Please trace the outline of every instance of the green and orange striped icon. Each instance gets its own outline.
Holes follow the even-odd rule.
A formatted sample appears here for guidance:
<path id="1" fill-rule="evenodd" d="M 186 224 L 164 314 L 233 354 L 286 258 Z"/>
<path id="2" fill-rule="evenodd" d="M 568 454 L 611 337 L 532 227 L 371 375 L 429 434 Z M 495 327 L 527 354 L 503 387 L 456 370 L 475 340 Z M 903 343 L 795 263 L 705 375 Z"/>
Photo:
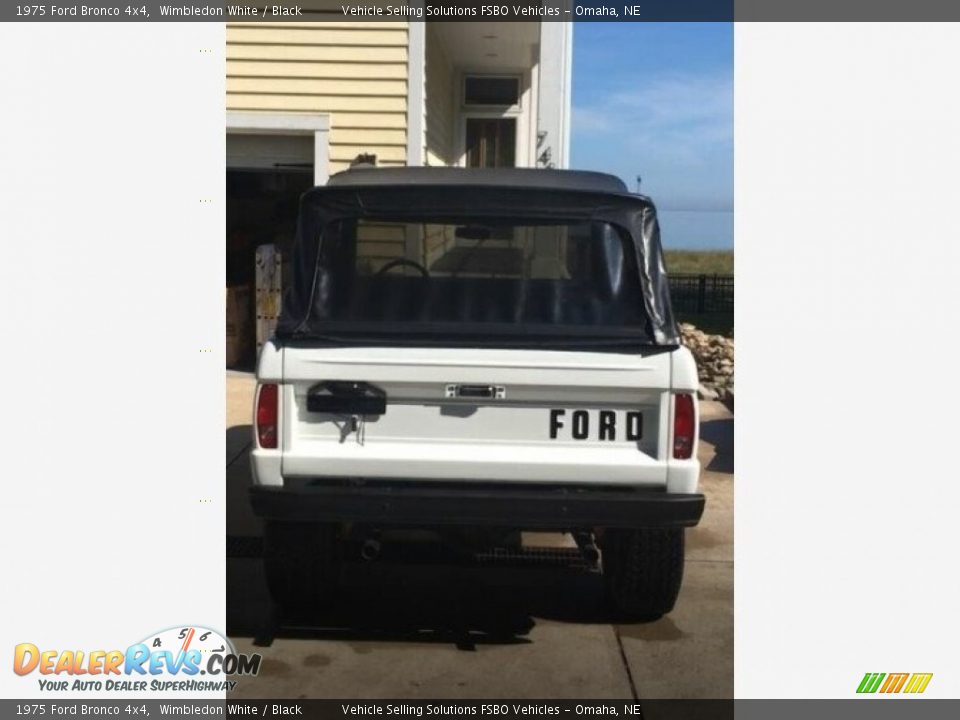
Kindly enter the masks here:
<path id="1" fill-rule="evenodd" d="M 923 693 L 933 677 L 933 673 L 871 673 L 867 672 L 864 676 L 856 691 L 859 694 L 871 694 L 875 693 L 890 694 L 898 693 L 913 694 Z"/>

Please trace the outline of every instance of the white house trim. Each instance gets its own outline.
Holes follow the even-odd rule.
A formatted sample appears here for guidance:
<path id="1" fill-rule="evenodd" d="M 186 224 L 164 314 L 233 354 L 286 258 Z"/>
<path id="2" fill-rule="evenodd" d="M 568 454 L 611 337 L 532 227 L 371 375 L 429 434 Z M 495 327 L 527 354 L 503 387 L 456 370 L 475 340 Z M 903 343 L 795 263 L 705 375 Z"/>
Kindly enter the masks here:
<path id="1" fill-rule="evenodd" d="M 558 168 L 567 168 L 569 161 L 570 126 L 571 99 L 570 95 L 572 63 L 572 43 L 573 23 L 563 22 L 542 22 L 540 28 L 540 48 L 538 93 L 540 101 L 538 111 L 538 136 L 542 137 L 542 142 L 538 155 L 549 149 L 549 163 Z"/>
<path id="2" fill-rule="evenodd" d="M 407 83 L 407 126 L 406 165 L 411 166 L 420 166 L 424 164 L 424 148 L 426 141 L 425 117 L 426 113 L 425 71 L 426 61 L 426 22 L 408 22 L 408 60 Z M 411 6 L 422 6 L 422 2 L 412 0 Z"/>
<path id="3" fill-rule="evenodd" d="M 329 177 L 329 114 L 251 112 L 246 111 L 227 111 L 226 132 L 230 134 L 281 135 L 312 135 L 314 140 L 314 184 L 325 185 Z"/>
<path id="4" fill-rule="evenodd" d="M 563 153 L 558 168 L 569 168 L 570 154 L 572 99 L 571 95 L 572 81 L 572 64 L 574 23 L 569 23 L 563 23 L 564 29 L 563 81 L 561 87 L 561 133 Z"/>

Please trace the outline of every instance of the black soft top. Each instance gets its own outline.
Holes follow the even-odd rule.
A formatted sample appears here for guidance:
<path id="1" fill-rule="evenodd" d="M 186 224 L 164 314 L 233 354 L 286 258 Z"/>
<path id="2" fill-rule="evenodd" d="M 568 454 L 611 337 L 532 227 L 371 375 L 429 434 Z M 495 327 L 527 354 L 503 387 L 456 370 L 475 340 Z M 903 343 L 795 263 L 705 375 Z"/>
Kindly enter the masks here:
<path id="1" fill-rule="evenodd" d="M 436 185 L 451 187 L 491 187 L 525 189 L 558 190 L 618 194 L 627 194 L 627 187 L 618 177 L 601 172 L 524 168 L 477 168 L 419 167 L 379 168 L 367 166 L 353 168 L 336 174 L 330 177 L 325 187 L 415 186 Z"/>
<path id="2" fill-rule="evenodd" d="M 635 254 L 645 314 L 648 319 L 647 344 L 679 346 L 680 338 L 671 307 L 655 206 L 648 197 L 628 193 L 623 181 L 609 174 L 579 171 L 511 168 L 497 169 L 434 168 L 428 167 L 394 168 L 361 167 L 333 175 L 327 184 L 305 192 L 301 199 L 298 226 L 292 254 L 292 279 L 288 284 L 276 333 L 279 339 L 307 339 L 325 336 L 327 290 L 335 271 L 328 258 L 330 248 L 324 245 L 324 228 L 338 221 L 357 218 L 403 220 L 479 217 L 550 222 L 560 220 L 605 222 L 620 228 L 629 238 Z"/>

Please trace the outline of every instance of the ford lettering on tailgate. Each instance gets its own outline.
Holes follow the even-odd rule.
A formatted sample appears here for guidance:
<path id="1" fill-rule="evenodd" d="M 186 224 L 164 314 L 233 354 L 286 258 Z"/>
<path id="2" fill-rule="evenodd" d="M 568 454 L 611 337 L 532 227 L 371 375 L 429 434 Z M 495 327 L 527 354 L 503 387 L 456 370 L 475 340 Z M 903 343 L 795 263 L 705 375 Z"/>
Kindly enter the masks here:
<path id="1" fill-rule="evenodd" d="M 640 411 L 588 410 L 577 410 L 570 412 L 563 409 L 550 409 L 549 438 L 556 439 L 568 436 L 576 440 L 584 440 L 592 438 L 609 441 L 623 440 L 636 441 L 642 439 L 643 425 L 643 416 Z"/>

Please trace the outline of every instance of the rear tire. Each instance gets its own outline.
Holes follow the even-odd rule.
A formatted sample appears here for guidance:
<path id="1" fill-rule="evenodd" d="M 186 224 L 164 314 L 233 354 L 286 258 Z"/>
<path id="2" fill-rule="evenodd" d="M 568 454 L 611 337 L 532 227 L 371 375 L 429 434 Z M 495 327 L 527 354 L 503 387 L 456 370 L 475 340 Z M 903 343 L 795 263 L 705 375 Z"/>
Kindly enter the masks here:
<path id="1" fill-rule="evenodd" d="M 338 526 L 330 524 L 287 522 L 273 520 L 265 522 L 264 541 L 264 557 L 266 577 L 269 592 L 284 617 L 308 617 L 325 607 L 334 599 L 339 583 L 342 561 Z"/>
<path id="2" fill-rule="evenodd" d="M 684 529 L 607 529 L 601 540 L 604 579 L 609 603 L 618 618 L 634 621 L 648 621 L 657 619 L 673 609 L 682 581 L 684 562 Z"/>

